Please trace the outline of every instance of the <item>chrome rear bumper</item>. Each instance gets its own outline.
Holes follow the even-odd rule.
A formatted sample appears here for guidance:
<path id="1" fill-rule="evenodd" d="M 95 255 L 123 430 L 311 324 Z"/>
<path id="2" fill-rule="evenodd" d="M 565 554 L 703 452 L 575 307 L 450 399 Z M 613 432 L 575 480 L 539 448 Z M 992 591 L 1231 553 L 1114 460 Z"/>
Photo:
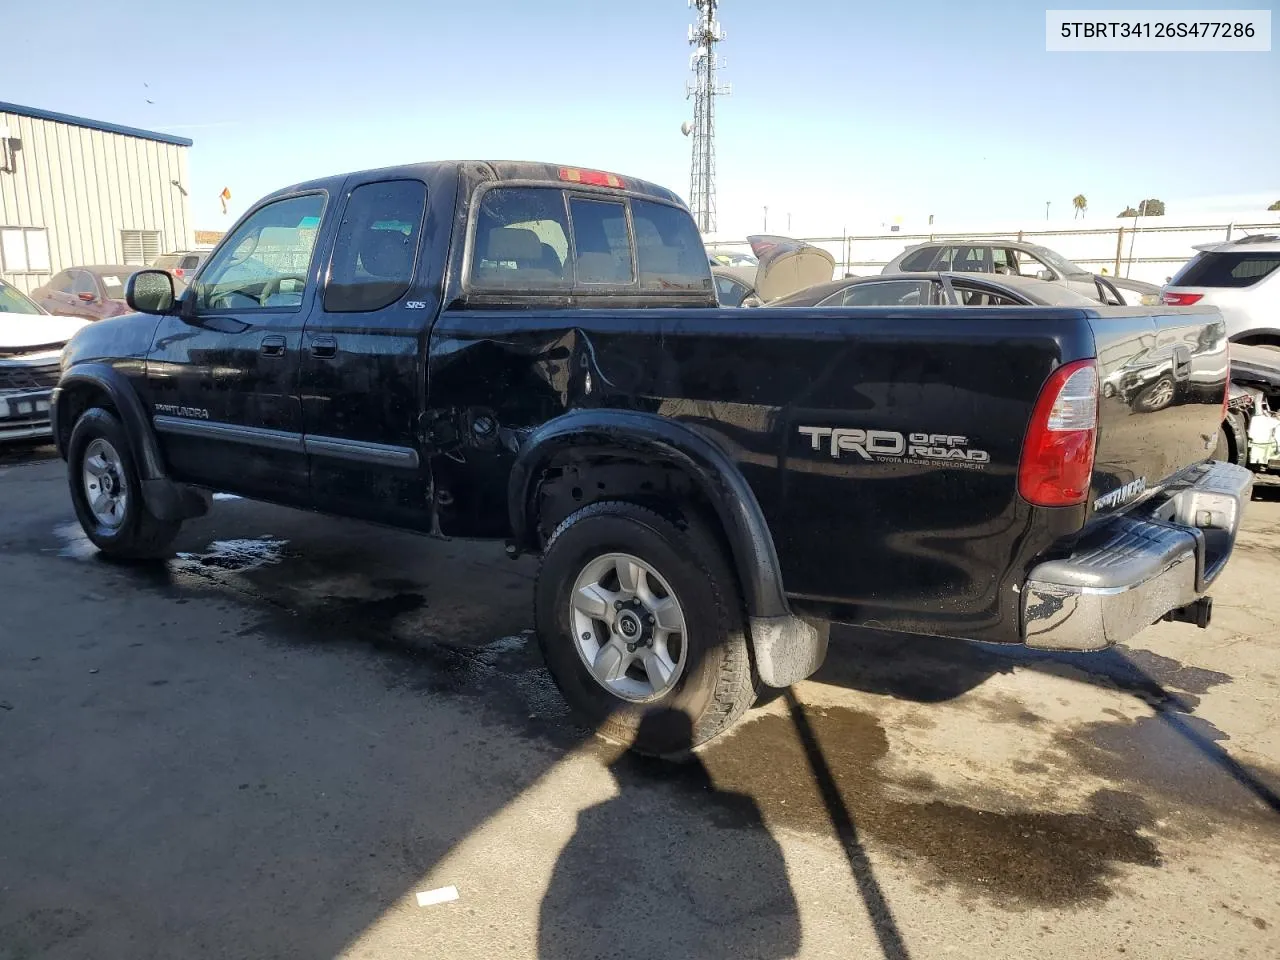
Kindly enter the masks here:
<path id="1" fill-rule="evenodd" d="M 1210 461 L 1188 471 L 1129 513 L 1121 515 L 1077 547 L 1070 557 L 1041 563 L 1032 570 L 1022 590 L 1023 638 L 1028 647 L 1093 652 L 1125 641 L 1164 616 L 1199 599 L 1224 567 L 1232 551 L 1243 508 L 1252 493 L 1253 473 L 1237 465 Z"/>

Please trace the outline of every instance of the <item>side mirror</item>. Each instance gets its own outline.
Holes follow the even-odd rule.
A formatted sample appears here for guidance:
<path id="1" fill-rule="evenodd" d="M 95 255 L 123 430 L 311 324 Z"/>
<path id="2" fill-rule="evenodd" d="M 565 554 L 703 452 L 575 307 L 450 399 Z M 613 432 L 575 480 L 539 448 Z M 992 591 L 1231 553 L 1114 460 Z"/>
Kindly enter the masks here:
<path id="1" fill-rule="evenodd" d="M 138 312 L 150 314 L 164 314 L 171 311 L 176 301 L 172 277 L 166 271 L 148 269 L 133 273 L 129 278 L 126 285 L 126 302 L 131 309 Z"/>
<path id="2" fill-rule="evenodd" d="M 1048 269 L 1042 269 L 1035 274 L 1037 278 L 1044 281 L 1053 281 L 1055 278 L 1054 274 Z"/>

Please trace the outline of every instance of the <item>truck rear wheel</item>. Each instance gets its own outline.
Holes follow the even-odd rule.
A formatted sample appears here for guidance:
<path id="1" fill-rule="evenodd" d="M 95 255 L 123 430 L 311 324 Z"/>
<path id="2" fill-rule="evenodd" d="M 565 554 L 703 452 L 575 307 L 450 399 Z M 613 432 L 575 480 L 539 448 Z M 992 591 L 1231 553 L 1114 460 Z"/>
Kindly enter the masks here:
<path id="1" fill-rule="evenodd" d="M 579 717 L 601 736 L 650 755 L 678 755 L 729 728 L 755 702 L 757 686 L 744 629 L 738 585 L 715 539 L 697 523 L 678 522 L 629 502 L 607 501 L 586 506 L 560 523 L 547 544 L 535 591 L 537 634 L 541 651 L 556 684 Z"/>
<path id="2" fill-rule="evenodd" d="M 130 559 L 152 558 L 163 555 L 179 530 L 181 522 L 160 520 L 148 512 L 127 435 L 118 419 L 110 410 L 91 408 L 81 415 L 74 425 L 68 445 L 68 478 L 73 506 L 81 525 L 89 539 L 105 554 Z"/>

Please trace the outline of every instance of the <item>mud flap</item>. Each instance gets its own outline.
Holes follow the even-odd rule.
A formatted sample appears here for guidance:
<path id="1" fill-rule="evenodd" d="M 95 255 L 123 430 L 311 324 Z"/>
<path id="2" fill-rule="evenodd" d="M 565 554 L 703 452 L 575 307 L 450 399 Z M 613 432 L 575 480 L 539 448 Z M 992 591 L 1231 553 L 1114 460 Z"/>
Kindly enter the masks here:
<path id="1" fill-rule="evenodd" d="M 787 687 L 809 677 L 821 667 L 827 653 L 830 625 L 827 621 L 812 621 L 792 615 L 771 617 L 749 617 L 749 630 L 759 676 L 766 685 L 777 688 Z"/>

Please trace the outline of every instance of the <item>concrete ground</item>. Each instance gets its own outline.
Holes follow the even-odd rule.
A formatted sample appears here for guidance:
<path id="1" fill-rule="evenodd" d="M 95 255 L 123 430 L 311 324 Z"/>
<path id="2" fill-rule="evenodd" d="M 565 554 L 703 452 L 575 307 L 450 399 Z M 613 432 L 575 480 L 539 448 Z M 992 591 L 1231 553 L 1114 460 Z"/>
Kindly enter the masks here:
<path id="1" fill-rule="evenodd" d="M 532 564 L 504 559 L 500 546 L 441 541 L 227 498 L 185 529 L 170 562 L 126 565 L 104 561 L 81 536 L 68 502 L 62 465 L 44 448 L 0 455 L 0 960 L 23 958 L 705 958 L 1280 958 L 1280 487 L 1265 487 L 1251 506 L 1233 564 L 1217 588 L 1214 626 L 1157 625 L 1120 650 L 1077 658 L 880 634 L 838 632 L 821 675 L 763 703 L 734 731 L 682 766 L 642 761 L 597 742 L 570 722 L 529 638 Z M 414 894 L 456 885 L 457 901 L 419 907 Z"/>

